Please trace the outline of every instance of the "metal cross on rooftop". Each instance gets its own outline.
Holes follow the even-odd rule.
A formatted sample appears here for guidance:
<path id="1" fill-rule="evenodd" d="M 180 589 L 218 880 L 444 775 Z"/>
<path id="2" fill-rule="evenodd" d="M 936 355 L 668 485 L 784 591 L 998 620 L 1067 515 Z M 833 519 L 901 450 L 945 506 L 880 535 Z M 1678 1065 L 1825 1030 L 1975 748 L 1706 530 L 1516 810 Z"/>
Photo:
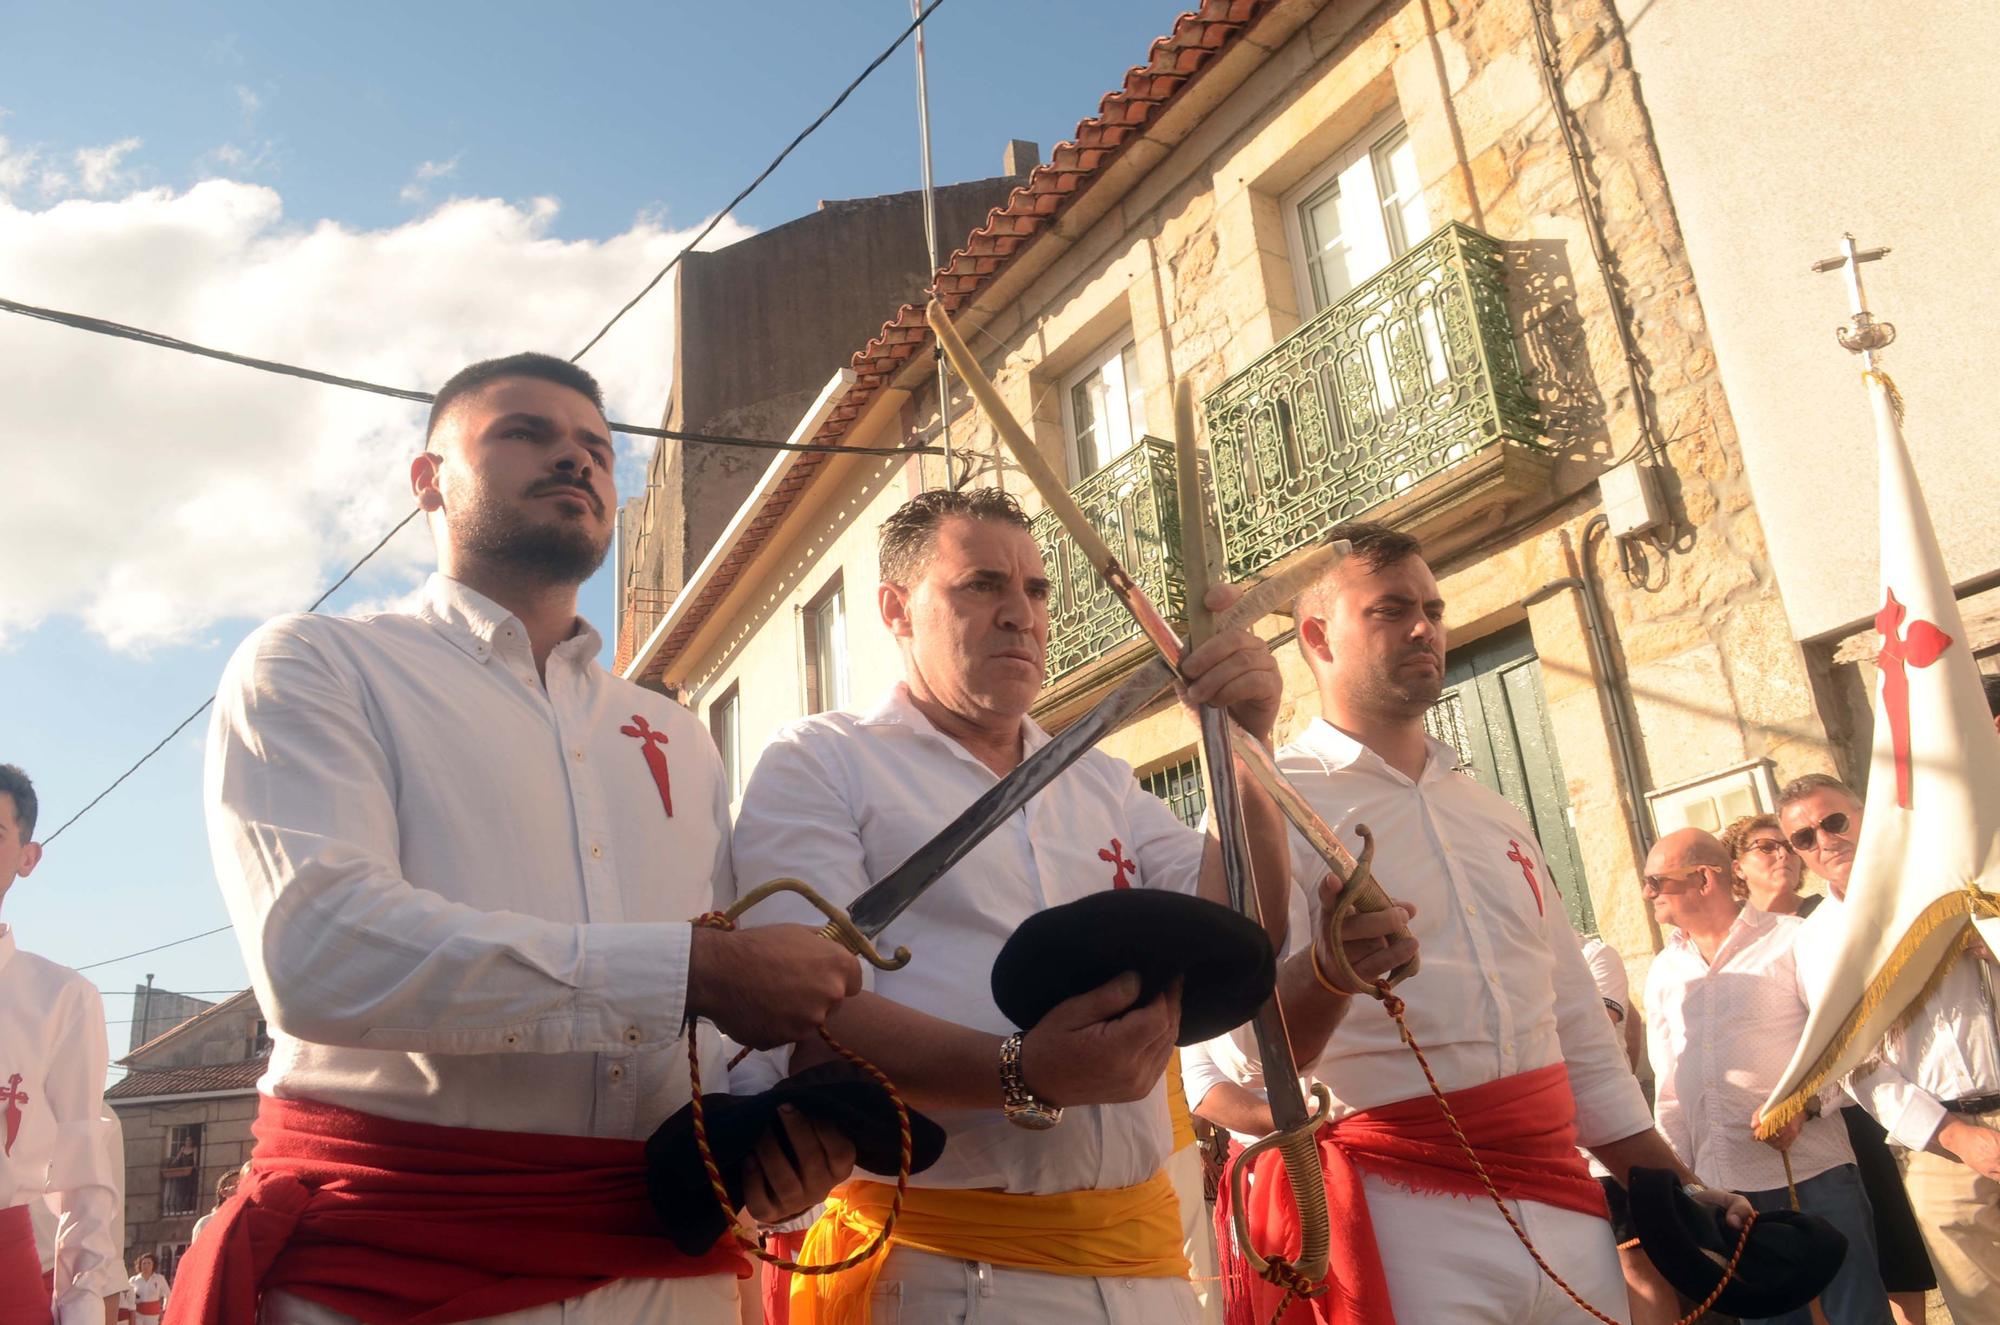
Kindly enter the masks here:
<path id="1" fill-rule="evenodd" d="M 1820 273 L 1845 269 L 1852 308 L 1852 320 L 1836 330 L 1836 338 L 1845 349 L 1863 355 L 1865 367 L 1872 371 L 1875 366 L 1874 353 L 1892 343 L 1896 335 L 1894 324 L 1877 321 L 1867 309 L 1861 274 L 1861 264 L 1879 260 L 1887 256 L 1891 250 L 1887 246 L 1863 250 L 1857 248 L 1855 237 L 1849 232 L 1844 237 L 1842 255 L 1813 263 L 1813 270 Z"/>

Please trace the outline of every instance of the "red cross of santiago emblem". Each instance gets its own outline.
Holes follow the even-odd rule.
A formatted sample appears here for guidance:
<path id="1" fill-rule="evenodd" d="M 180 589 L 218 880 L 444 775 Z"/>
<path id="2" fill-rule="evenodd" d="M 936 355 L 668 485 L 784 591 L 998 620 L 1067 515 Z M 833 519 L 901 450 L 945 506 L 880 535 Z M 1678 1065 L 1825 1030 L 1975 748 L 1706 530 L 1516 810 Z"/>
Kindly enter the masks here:
<path id="1" fill-rule="evenodd" d="M 29 1102 L 30 1094 L 21 1090 L 22 1074 L 17 1072 L 10 1075 L 6 1090 L 0 1090 L 0 1100 L 6 1101 L 5 1120 L 4 1153 L 9 1155 L 17 1138 L 23 1115 L 21 1106 Z"/>
<path id="2" fill-rule="evenodd" d="M 1901 629 L 1907 608 L 1896 600 L 1892 590 L 1885 590 L 1885 603 L 1873 621 L 1882 641 L 1876 660 L 1881 676 L 1885 715 L 1890 728 L 1897 785 L 1897 804 L 1907 810 L 1912 804 L 1908 666 L 1924 668 L 1936 662 L 1954 641 L 1932 623 L 1922 620 L 1911 621 L 1906 636 Z"/>
<path id="3" fill-rule="evenodd" d="M 668 743 L 668 738 L 664 733 L 650 727 L 642 715 L 634 714 L 631 725 L 621 726 L 619 733 L 637 738 L 642 742 L 642 753 L 656 786 L 667 817 L 673 816 L 669 771 L 663 747 Z"/>
<path id="4" fill-rule="evenodd" d="M 1114 869 L 1113 888 L 1120 890 L 1127 889 L 1131 886 L 1129 873 L 1136 870 L 1136 863 L 1125 857 L 1120 840 L 1113 837 L 1108 848 L 1101 848 L 1097 853 L 1100 859 L 1110 863 Z"/>
<path id="5" fill-rule="evenodd" d="M 1526 853 L 1518 841 L 1509 839 L 1510 850 L 1506 858 L 1517 863 L 1534 897 L 1539 915 L 1545 915 L 1544 899 L 1532 858 Z"/>

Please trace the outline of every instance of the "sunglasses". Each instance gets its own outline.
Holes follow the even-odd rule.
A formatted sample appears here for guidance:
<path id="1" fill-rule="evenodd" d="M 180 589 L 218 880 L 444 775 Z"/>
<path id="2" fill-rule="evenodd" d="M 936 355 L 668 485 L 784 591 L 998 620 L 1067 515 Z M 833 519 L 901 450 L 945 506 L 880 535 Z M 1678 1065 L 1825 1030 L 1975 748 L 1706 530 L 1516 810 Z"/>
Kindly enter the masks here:
<path id="1" fill-rule="evenodd" d="M 1691 875 L 1704 875 L 1715 868 L 1711 866 L 1698 866 L 1672 874 L 1650 874 L 1642 876 L 1641 885 L 1642 892 L 1669 893 L 1684 891 Z M 1668 885 L 1683 885 L 1678 887 Z"/>
<path id="2" fill-rule="evenodd" d="M 1791 833 L 1789 839 L 1791 846 L 1801 852 L 1815 849 L 1818 831 L 1824 830 L 1829 836 L 1847 836 L 1851 821 L 1850 816 L 1843 812 L 1836 812 L 1827 816 L 1816 825 L 1809 825 Z"/>
<path id="3" fill-rule="evenodd" d="M 1743 852 L 1755 852 L 1772 857 L 1792 852 L 1793 848 L 1787 841 L 1776 838 L 1765 838 L 1746 843 Z"/>

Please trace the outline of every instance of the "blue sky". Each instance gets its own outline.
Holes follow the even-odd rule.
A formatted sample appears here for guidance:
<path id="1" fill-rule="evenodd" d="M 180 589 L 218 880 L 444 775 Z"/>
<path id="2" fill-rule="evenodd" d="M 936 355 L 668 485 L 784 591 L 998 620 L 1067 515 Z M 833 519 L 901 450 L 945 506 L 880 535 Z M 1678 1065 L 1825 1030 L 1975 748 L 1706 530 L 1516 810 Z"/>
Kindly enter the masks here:
<path id="1" fill-rule="evenodd" d="M 755 5 L 593 4 L 557 17 L 546 6 L 448 4 L 347 6 L 0 4 L 0 295 L 107 316 L 244 351 L 419 386 L 472 356 L 527 345 L 571 351 L 909 21 L 899 0 L 771 1 Z M 0 760 L 25 766 L 40 787 L 44 837 L 209 695 L 228 651 L 264 615 L 308 602 L 407 508 L 400 472 L 422 418 L 414 408 L 0 316 L 0 459 L 12 491 L 0 528 Z M 1171 25 L 1179 7 L 1148 0 L 948 0 L 928 24 L 934 154 L 940 182 L 996 175 L 1007 138 L 1036 139 L 1047 154 Z M 200 747 L 200 721 L 67 832 L 4 906 L 24 945 L 76 966 L 225 924 L 200 823 Z M 919 181 L 912 56 L 907 45 L 743 206 L 715 242 L 809 212 L 819 200 L 914 188 Z M 132 986 L 152 971 L 163 988 L 223 991 L 245 980 L 232 937 L 224 934 L 90 971 L 106 993 L 114 1056 L 125 1048 Z M 664 397 L 662 299 L 584 362 L 605 376 L 614 411 L 648 422 Z M 330 605 L 380 604 L 408 591 L 427 564 L 427 542 L 413 526 Z M 585 614 L 609 624 L 608 573 L 585 588 Z"/>

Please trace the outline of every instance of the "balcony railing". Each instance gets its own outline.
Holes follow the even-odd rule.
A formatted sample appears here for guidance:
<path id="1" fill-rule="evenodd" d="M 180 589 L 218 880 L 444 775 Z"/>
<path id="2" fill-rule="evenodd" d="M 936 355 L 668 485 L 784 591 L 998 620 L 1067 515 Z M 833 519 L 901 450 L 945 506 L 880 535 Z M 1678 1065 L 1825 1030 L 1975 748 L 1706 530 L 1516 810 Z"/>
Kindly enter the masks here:
<path id="1" fill-rule="evenodd" d="M 1226 565 L 1231 579 L 1254 573 L 1321 536 L 1331 524 L 1357 517 L 1502 439 L 1539 446 L 1538 414 L 1525 385 L 1509 319 L 1501 248 L 1494 239 L 1452 221 L 1204 398 Z"/>
<path id="2" fill-rule="evenodd" d="M 1073 496 L 1135 581 L 1166 617 L 1178 620 L 1185 612 L 1173 453 L 1168 443 L 1149 437 L 1071 489 Z M 1040 545 L 1051 584 L 1048 676 L 1051 681 L 1101 656 L 1138 633 L 1131 619 L 1051 513 L 1045 511 L 1034 520 L 1033 532 Z"/>

